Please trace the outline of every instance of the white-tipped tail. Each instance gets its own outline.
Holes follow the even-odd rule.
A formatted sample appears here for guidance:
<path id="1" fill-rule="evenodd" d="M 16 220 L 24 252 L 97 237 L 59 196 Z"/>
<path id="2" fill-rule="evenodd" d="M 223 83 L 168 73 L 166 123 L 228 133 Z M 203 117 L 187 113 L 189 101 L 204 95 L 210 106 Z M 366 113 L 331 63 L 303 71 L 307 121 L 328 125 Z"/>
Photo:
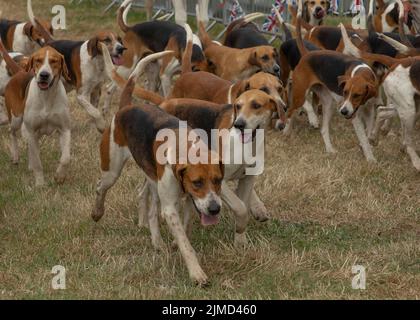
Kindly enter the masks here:
<path id="1" fill-rule="evenodd" d="M 201 21 L 200 10 L 200 6 L 199 8 L 198 2 L 195 7 L 196 16 L 197 20 L 197 22 Z"/>
<path id="2" fill-rule="evenodd" d="M 120 8 L 124 7 L 128 7 L 126 6 L 131 5 L 133 0 L 127 0 L 123 1 L 123 2 L 120 6 Z"/>
<path id="3" fill-rule="evenodd" d="M 340 23 L 339 26 L 340 27 L 344 45 L 343 52 L 345 54 L 350 55 L 355 57 L 360 58 L 360 50 L 353 44 L 348 36 L 347 31 L 342 23 Z"/>
<path id="4" fill-rule="evenodd" d="M 372 0 L 369 2 L 368 15 L 368 16 L 372 16 L 373 14 L 373 9 L 375 1 L 373 0 Z"/>
<path id="5" fill-rule="evenodd" d="M 164 14 L 164 15 L 157 18 L 156 20 L 159 21 L 163 21 L 167 19 L 171 16 L 171 13 L 168 13 Z"/>
<path id="6" fill-rule="evenodd" d="M 253 21 L 259 18 L 265 17 L 265 14 L 258 12 L 253 13 L 249 14 L 244 17 L 244 22 L 248 23 Z"/>
<path id="7" fill-rule="evenodd" d="M 174 51 L 170 50 L 166 50 L 168 51 L 164 51 L 152 54 L 147 56 L 138 62 L 138 63 L 133 71 L 130 76 L 130 78 L 134 78 L 135 82 L 136 81 L 138 77 L 142 74 L 146 66 L 151 62 L 164 57 L 165 56 L 172 54 L 174 54 Z"/>
<path id="8" fill-rule="evenodd" d="M 297 18 L 302 18 L 302 9 L 303 5 L 302 1 L 303 2 L 302 0 L 298 0 L 298 7 L 297 14 Z"/>
<path id="9" fill-rule="evenodd" d="M 389 37 L 384 34 L 380 33 L 377 37 L 386 42 L 394 48 L 399 52 L 403 54 L 407 54 L 410 52 L 410 48 L 403 44 L 398 41 L 394 40 L 394 39 Z"/>
<path id="10" fill-rule="evenodd" d="M 33 14 L 32 2 L 31 0 L 27 0 L 27 11 L 29 19 L 33 26 L 36 26 L 35 17 L 34 12 Z"/>
<path id="11" fill-rule="evenodd" d="M 193 33 L 191 28 L 188 23 L 185 23 L 184 26 L 184 28 L 186 32 L 186 44 L 187 46 L 189 42 L 193 42 Z"/>
<path id="12" fill-rule="evenodd" d="M 127 7 L 125 9 L 123 13 L 123 21 L 125 25 L 128 25 L 127 20 L 128 14 L 132 6 L 132 3 L 129 3 Z"/>
<path id="13" fill-rule="evenodd" d="M 404 17 L 404 8 L 403 4 L 401 0 L 397 0 L 396 2 L 398 3 L 399 15 L 399 19 L 403 19 Z"/>

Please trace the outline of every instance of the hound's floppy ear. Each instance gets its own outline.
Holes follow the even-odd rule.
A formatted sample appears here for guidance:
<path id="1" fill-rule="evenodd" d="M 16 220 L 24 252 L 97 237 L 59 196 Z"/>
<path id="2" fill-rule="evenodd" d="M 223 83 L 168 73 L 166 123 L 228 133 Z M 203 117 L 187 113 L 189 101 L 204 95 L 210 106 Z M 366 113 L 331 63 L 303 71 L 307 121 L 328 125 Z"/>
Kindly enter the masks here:
<path id="1" fill-rule="evenodd" d="M 248 80 L 242 80 L 239 86 L 239 90 L 237 92 L 236 96 L 234 98 L 235 100 L 240 96 L 246 91 L 250 90 L 250 85 Z"/>
<path id="2" fill-rule="evenodd" d="M 33 71 L 34 58 L 32 57 L 30 57 L 27 63 L 25 70 L 27 72 L 31 72 L 32 69 Z"/>
<path id="3" fill-rule="evenodd" d="M 344 88 L 344 87 L 347 81 L 348 81 L 348 77 L 344 75 L 343 75 L 341 76 L 340 76 L 337 78 L 338 82 L 338 86 L 342 88 L 343 90 Z"/>
<path id="4" fill-rule="evenodd" d="M 250 56 L 248 61 L 250 65 L 258 65 L 257 53 L 254 49 Z"/>
<path id="5" fill-rule="evenodd" d="M 61 63 L 61 73 L 62 75 L 66 81 L 71 81 L 70 75 L 63 55 L 60 55 Z"/>
<path id="6" fill-rule="evenodd" d="M 187 169 L 187 164 L 179 164 L 175 165 L 175 175 L 180 184 L 182 191 L 185 192 L 184 181 L 184 175 Z"/>
<path id="7" fill-rule="evenodd" d="M 33 27 L 32 23 L 29 22 L 25 24 L 23 30 L 24 34 L 30 38 L 31 40 L 32 38 L 32 32 L 34 27 Z"/>
<path id="8" fill-rule="evenodd" d="M 377 88 L 373 84 L 369 83 L 367 84 L 366 85 L 366 90 L 365 101 L 366 101 L 371 98 L 377 96 Z"/>
<path id="9" fill-rule="evenodd" d="M 96 57 L 100 52 L 98 47 L 98 43 L 99 41 L 98 37 L 93 37 L 95 38 L 92 38 L 88 41 L 87 46 L 88 52 L 92 58 Z"/>

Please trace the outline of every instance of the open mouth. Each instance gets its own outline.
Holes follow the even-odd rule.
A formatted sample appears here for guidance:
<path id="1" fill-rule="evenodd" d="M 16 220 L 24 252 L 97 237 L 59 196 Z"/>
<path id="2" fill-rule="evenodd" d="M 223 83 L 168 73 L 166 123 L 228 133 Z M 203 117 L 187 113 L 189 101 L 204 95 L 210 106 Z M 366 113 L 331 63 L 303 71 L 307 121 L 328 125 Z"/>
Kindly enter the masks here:
<path id="1" fill-rule="evenodd" d="M 319 10 L 313 13 L 313 15 L 314 17 L 318 19 L 322 19 L 325 15 L 325 10 Z"/>
<path id="2" fill-rule="evenodd" d="M 203 226 L 205 227 L 214 225 L 218 224 L 220 220 L 220 216 L 219 214 L 215 215 L 208 215 L 204 213 L 200 212 L 200 211 L 197 207 L 194 200 L 192 200 L 193 203 L 196 210 L 200 217 L 200 221 L 202 225 Z"/>
<path id="3" fill-rule="evenodd" d="M 112 60 L 114 65 L 119 66 L 123 64 L 123 59 L 121 54 L 115 54 L 111 56 Z"/>
<path id="4" fill-rule="evenodd" d="M 49 86 L 49 82 L 45 81 L 40 81 L 37 83 L 39 88 L 42 90 L 48 90 L 50 85 Z"/>
<path id="5" fill-rule="evenodd" d="M 251 133 L 249 133 L 249 129 L 241 130 L 240 131 L 240 139 L 243 144 L 245 144 L 249 143 L 254 140 L 256 136 L 256 131 L 261 127 L 259 126 L 255 129 L 253 129 Z"/>

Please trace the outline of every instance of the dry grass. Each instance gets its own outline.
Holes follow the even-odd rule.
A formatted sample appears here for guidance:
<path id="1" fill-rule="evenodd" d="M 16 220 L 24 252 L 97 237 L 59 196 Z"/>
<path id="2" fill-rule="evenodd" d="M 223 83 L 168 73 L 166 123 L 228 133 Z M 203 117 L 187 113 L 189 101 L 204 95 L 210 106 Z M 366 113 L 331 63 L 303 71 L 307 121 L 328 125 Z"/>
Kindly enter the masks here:
<path id="1" fill-rule="evenodd" d="M 100 137 L 86 115 L 75 102 L 74 93 L 70 95 L 73 121 L 72 156 L 69 178 L 62 187 L 52 181 L 59 157 L 57 136 L 44 138 L 42 144 L 42 160 L 48 184 L 40 189 L 34 188 L 33 175 L 28 171 L 26 148 L 21 144 L 21 164 L 12 166 L 9 155 L 7 127 L 0 128 L 0 299 L 18 298 L 61 299 L 108 299 L 112 298 L 133 299 L 261 298 L 268 299 L 337 299 L 419 298 L 420 287 L 419 228 L 420 213 L 419 178 L 406 156 L 399 151 L 399 138 L 395 136 L 385 137 L 374 151 L 378 161 L 378 165 L 368 165 L 362 155 L 350 123 L 336 116 L 332 130 L 333 141 L 339 152 L 335 157 L 325 153 L 319 132 L 307 126 L 304 116 L 299 122 L 295 134 L 287 140 L 277 132 L 270 132 L 267 137 L 266 168 L 264 175 L 258 180 L 257 189 L 274 218 L 266 224 L 251 223 L 249 229 L 250 247 L 242 251 L 234 250 L 232 220 L 226 211 L 221 224 L 211 229 L 195 228 L 192 242 L 206 271 L 212 282 L 210 288 L 200 289 L 190 284 L 187 272 L 178 252 L 156 253 L 152 248 L 148 232 L 137 227 L 137 188 L 144 178 L 134 163 L 129 163 L 117 185 L 110 191 L 106 207 L 107 213 L 101 223 L 96 224 L 90 218 L 99 171 L 98 146 Z M 96 28 L 115 27 L 113 12 L 103 17 L 96 8 L 86 5 L 80 9 L 67 5 L 69 30 L 59 33 L 59 37 L 88 38 Z M 367 290 L 361 291 L 351 289 L 351 267 L 355 264 L 363 264 L 367 270 Z M 51 268 L 59 263 L 67 268 L 67 290 L 55 291 L 51 289 Z M 6 17 L 25 18 L 25 0 L 11 1 L 0 0 L 0 4 Z M 37 14 L 47 11 L 53 1 L 33 0 Z M 163 227 L 165 239 L 170 244 L 167 228 Z"/>

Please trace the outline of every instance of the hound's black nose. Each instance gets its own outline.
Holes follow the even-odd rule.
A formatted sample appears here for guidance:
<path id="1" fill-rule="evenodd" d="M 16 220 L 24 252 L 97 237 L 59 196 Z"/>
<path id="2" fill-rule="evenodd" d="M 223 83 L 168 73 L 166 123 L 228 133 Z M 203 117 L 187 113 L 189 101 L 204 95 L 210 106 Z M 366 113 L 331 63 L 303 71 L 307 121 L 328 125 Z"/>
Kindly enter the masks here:
<path id="1" fill-rule="evenodd" d="M 323 10 L 323 8 L 319 6 L 315 9 L 316 14 L 317 13 Z"/>
<path id="2" fill-rule="evenodd" d="M 40 80 L 41 80 L 45 81 L 49 79 L 50 75 L 48 72 L 44 71 L 42 71 L 39 76 L 40 76 Z"/>
<path id="3" fill-rule="evenodd" d="M 279 67 L 276 63 L 276 65 L 274 65 L 273 70 L 276 74 L 280 73 L 280 65 Z"/>
<path id="4" fill-rule="evenodd" d="M 126 49 L 126 48 L 122 46 L 118 46 L 116 50 L 117 54 L 123 54 L 123 53 Z"/>
<path id="5" fill-rule="evenodd" d="M 346 108 L 342 108 L 340 111 L 342 115 L 347 116 L 349 113 L 348 109 Z"/>
<path id="6" fill-rule="evenodd" d="M 237 119 L 234 123 L 234 127 L 239 130 L 243 131 L 245 129 L 246 125 L 246 124 L 245 120 L 241 119 Z"/>
<path id="7" fill-rule="evenodd" d="M 215 215 L 219 214 L 219 213 L 221 209 L 221 207 L 216 201 L 212 200 L 210 203 L 209 208 L 208 206 L 208 211 L 210 215 Z"/>

